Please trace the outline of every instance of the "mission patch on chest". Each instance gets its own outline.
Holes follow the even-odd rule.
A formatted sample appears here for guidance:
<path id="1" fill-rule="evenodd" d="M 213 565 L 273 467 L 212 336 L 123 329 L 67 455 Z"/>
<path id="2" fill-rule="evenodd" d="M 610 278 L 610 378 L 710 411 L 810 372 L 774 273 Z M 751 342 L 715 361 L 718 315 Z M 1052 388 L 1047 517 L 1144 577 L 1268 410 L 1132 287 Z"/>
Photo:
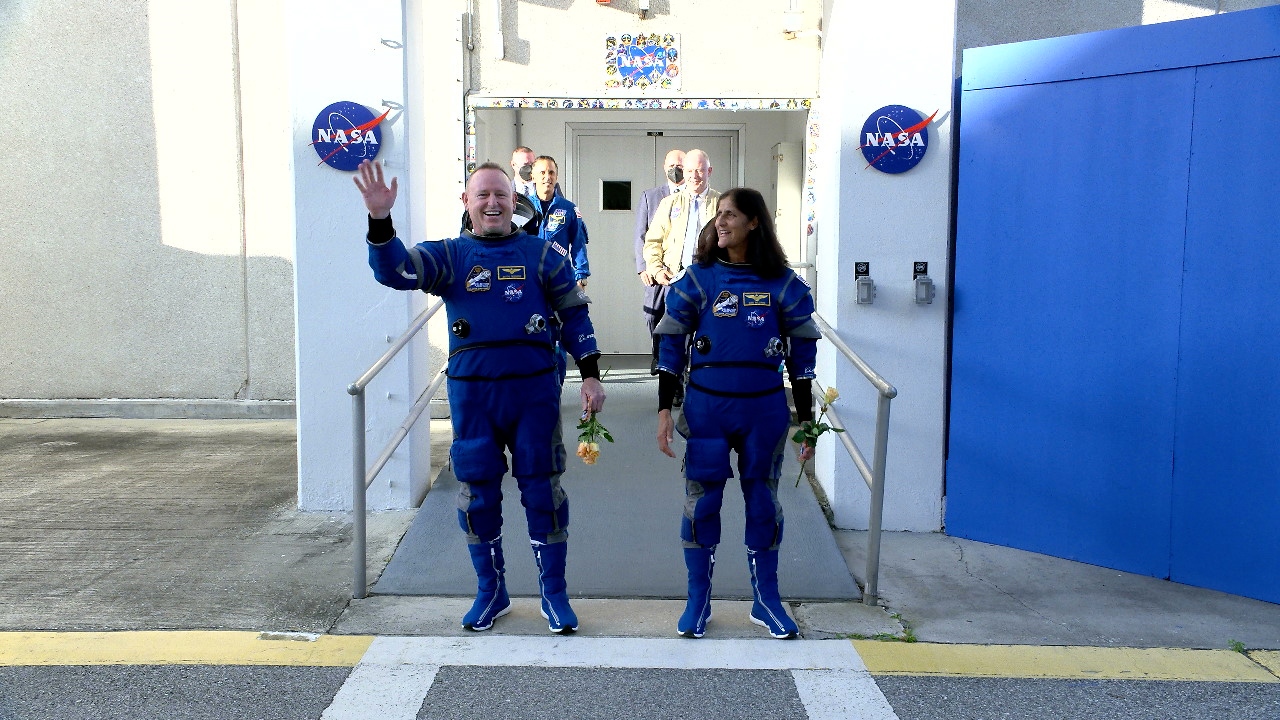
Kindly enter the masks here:
<path id="1" fill-rule="evenodd" d="M 471 270 L 468 275 L 466 282 L 466 288 L 468 292 L 488 291 L 491 287 L 492 281 L 492 274 L 490 270 L 476 264 Z"/>
<path id="2" fill-rule="evenodd" d="M 722 291 L 713 304 L 713 314 L 717 317 L 736 317 L 738 313 L 739 303 L 739 299 L 737 295 L 726 291 Z"/>

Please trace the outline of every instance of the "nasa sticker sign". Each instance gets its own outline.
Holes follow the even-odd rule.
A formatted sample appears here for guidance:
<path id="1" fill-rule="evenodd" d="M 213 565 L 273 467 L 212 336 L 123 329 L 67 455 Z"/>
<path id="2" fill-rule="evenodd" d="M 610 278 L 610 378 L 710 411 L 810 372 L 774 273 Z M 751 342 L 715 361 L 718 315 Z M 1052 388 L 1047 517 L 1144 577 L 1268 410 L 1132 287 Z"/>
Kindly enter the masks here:
<path id="1" fill-rule="evenodd" d="M 863 143 L 860 147 L 869 166 L 893 175 L 913 169 L 923 158 L 928 148 L 928 132 L 927 127 L 933 116 L 926 119 L 913 109 L 899 105 L 888 105 L 877 110 L 869 116 L 863 126 L 861 138 Z"/>
<path id="2" fill-rule="evenodd" d="M 379 125 L 391 110 L 381 116 L 376 116 L 365 106 L 350 101 L 340 101 L 329 105 L 320 112 L 313 123 L 311 144 L 320 158 L 320 162 L 342 171 L 354 171 L 364 159 L 376 159 L 382 143 L 382 132 Z"/>

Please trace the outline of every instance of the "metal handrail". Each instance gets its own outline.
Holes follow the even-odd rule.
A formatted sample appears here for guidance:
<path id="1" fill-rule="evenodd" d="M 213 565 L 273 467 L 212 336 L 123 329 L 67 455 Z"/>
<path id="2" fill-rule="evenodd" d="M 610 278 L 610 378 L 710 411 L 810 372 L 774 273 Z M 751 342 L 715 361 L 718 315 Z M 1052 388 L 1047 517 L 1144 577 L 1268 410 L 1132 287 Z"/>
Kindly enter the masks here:
<path id="1" fill-rule="evenodd" d="M 836 433 L 871 491 L 871 501 L 869 510 L 866 582 L 863 594 L 863 604 L 878 605 L 878 578 L 881 538 L 888 431 L 891 400 L 897 396 L 897 389 L 876 372 L 841 339 L 833 328 L 816 312 L 813 318 L 821 333 L 843 355 L 849 360 L 878 391 L 875 439 L 872 462 L 868 464 L 863 454 L 847 432 Z M 845 425 L 834 410 L 829 405 L 825 413 L 833 427 L 843 430 Z"/>
<path id="2" fill-rule="evenodd" d="M 372 467 L 366 470 L 365 413 L 365 389 L 373 379 L 432 317 L 445 304 L 439 300 L 420 314 L 400 337 L 361 377 L 347 387 L 347 392 L 353 396 L 353 486 L 353 599 L 364 599 L 367 595 L 366 568 L 367 531 L 366 526 L 366 493 L 375 478 L 407 435 L 445 379 L 445 366 L 441 367 L 432 383 L 421 394 L 393 437 L 384 448 Z"/>

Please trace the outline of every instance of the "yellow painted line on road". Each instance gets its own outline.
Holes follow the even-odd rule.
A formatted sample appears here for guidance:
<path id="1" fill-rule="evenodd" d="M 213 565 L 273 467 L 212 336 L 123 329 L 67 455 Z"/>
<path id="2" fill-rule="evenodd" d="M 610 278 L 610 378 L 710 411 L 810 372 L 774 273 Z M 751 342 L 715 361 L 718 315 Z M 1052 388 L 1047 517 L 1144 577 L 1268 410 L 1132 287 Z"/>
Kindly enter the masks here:
<path id="1" fill-rule="evenodd" d="M 1247 653 L 1250 658 L 1266 668 L 1272 673 L 1280 678 L 1280 651 L 1272 651 L 1254 650 Z"/>
<path id="2" fill-rule="evenodd" d="M 171 665 L 176 664 L 278 666 L 355 667 L 374 639 L 370 636 L 348 636 L 218 631 L 138 631 L 134 632 L 0 632 L 0 666 L 145 665 Z"/>
<path id="3" fill-rule="evenodd" d="M 1159 649 L 1091 647 L 983 645 L 959 645 L 865 641 L 851 641 L 872 675 L 895 675 L 1075 679 L 1129 679 L 1277 683 L 1279 678 L 1243 654 L 1230 650 Z"/>

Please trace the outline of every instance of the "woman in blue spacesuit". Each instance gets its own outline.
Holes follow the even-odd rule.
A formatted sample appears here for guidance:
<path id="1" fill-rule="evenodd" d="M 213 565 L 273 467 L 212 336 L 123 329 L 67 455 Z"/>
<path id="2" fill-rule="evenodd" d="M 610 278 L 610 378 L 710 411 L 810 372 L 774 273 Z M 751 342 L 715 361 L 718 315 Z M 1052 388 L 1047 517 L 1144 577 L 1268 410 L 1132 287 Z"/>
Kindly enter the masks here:
<path id="1" fill-rule="evenodd" d="M 666 315 L 660 324 L 658 446 L 667 456 L 676 457 L 669 445 L 677 426 L 670 409 L 682 373 L 689 368 L 686 396 L 678 429 L 687 440 L 684 461 L 686 496 L 681 532 L 688 575 L 688 602 L 677 626 L 678 635 L 701 638 L 711 617 L 711 579 L 720 532 L 720 511 L 726 482 L 731 476 L 730 449 L 738 453 L 738 471 L 746 509 L 745 541 L 754 601 L 749 618 L 778 638 L 795 638 L 799 630 L 781 602 L 778 585 L 778 548 L 783 536 L 783 515 L 776 491 L 790 420 L 781 374 L 784 366 L 790 376 L 797 415 L 802 422 L 813 418 L 811 388 L 819 333 L 811 318 L 815 307 L 808 285 L 789 268 L 761 193 L 748 188 L 734 188 L 721 196 L 715 218 L 700 231 L 694 262 L 670 284 Z M 813 455 L 812 446 L 801 449 L 801 462 Z"/>

